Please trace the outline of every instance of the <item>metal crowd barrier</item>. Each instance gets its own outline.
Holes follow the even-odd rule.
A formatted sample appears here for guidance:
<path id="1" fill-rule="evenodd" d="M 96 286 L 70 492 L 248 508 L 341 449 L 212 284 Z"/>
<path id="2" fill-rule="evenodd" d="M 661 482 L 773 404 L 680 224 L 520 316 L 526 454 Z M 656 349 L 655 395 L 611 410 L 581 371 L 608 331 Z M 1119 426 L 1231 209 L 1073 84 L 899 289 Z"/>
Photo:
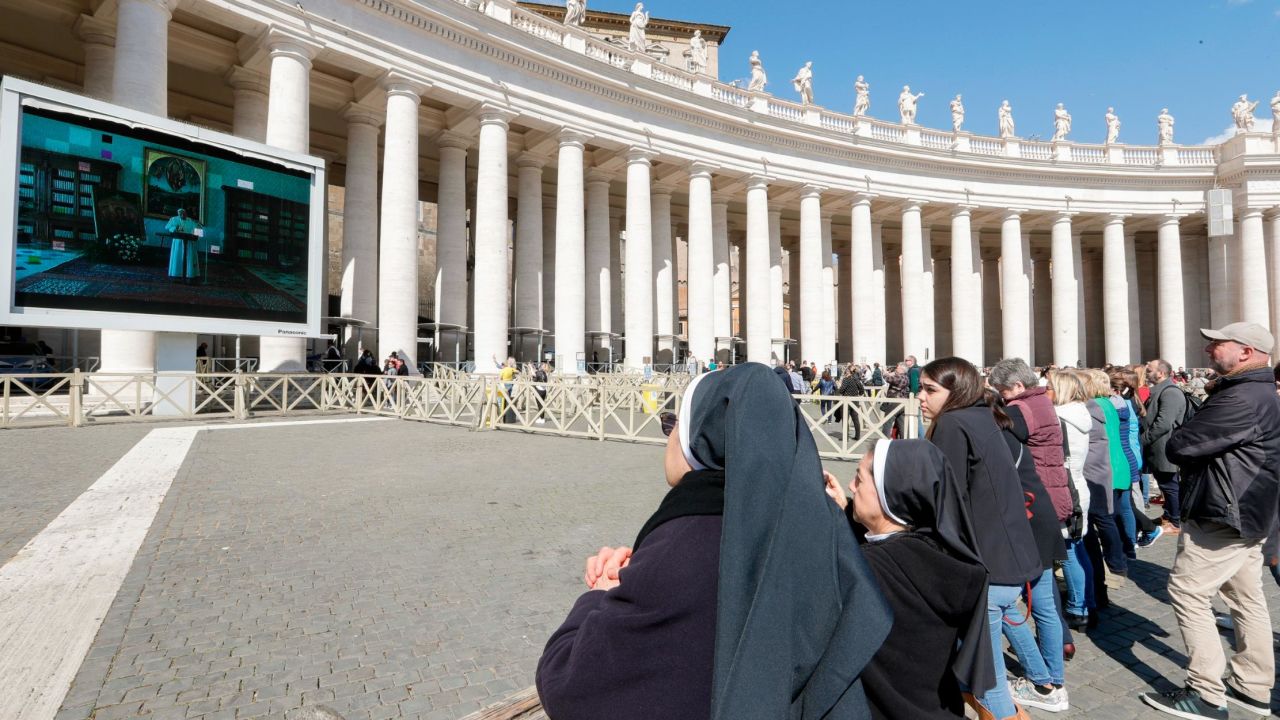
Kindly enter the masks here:
<path id="1" fill-rule="evenodd" d="M 334 413 L 358 413 L 462 427 L 475 431 L 502 431 L 655 444 L 667 442 L 661 432 L 660 413 L 678 411 L 689 377 L 622 375 L 558 378 L 541 384 L 521 377 L 508 383 L 493 376 L 468 376 L 457 371 L 432 377 L 361 375 L 345 373 L 155 373 L 138 375 L 76 372 L 38 375 L 0 375 L 0 428 L 48 425 L 78 426 L 109 422 L 230 419 Z M 858 459 L 876 440 L 888 437 L 896 426 L 900 437 L 919 436 L 919 402 L 907 399 L 805 395 L 794 397 L 822 457 L 832 459 Z"/>

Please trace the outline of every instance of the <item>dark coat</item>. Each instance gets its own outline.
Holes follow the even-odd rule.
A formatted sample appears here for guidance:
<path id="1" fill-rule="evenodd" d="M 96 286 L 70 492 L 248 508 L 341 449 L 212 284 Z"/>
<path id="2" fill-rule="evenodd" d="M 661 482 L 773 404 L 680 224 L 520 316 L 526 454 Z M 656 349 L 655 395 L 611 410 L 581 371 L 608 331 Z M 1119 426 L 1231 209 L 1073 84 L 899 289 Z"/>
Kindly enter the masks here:
<path id="1" fill-rule="evenodd" d="M 1166 457 L 1166 446 L 1170 435 L 1176 427 L 1181 424 L 1185 415 L 1187 399 L 1185 393 L 1167 379 L 1151 388 L 1149 397 L 1146 403 L 1146 413 L 1141 422 L 1140 442 L 1143 450 L 1146 469 L 1150 472 L 1173 473 L 1178 471 L 1177 466 Z"/>
<path id="2" fill-rule="evenodd" d="M 1030 516 L 1028 520 L 1035 540 L 1042 566 L 1048 568 L 1056 561 L 1066 561 L 1066 547 L 1061 531 L 1062 526 L 1049 493 L 1044 485 L 1031 449 L 1026 446 L 1026 438 L 1030 434 L 1020 408 L 1012 406 L 1006 409 L 1013 422 L 1013 428 L 1006 430 L 1003 434 L 1019 475 L 1025 505 Z"/>
<path id="3" fill-rule="evenodd" d="M 580 597 L 560 628 L 551 637 L 537 666 L 536 681 L 540 699 L 549 716 L 558 720 L 649 720 L 656 717 L 677 720 L 706 720 L 711 712 L 721 516 L 684 516 L 663 523 L 648 534 L 620 575 L 621 585 L 609 591 L 589 591 Z"/>
<path id="4" fill-rule="evenodd" d="M 1166 446 L 1167 458 L 1181 467 L 1181 519 L 1219 523 L 1233 528 L 1246 540 L 1265 540 L 1277 527 L 1277 513 L 1280 508 L 1280 400 L 1276 396 L 1272 368 L 1262 367 L 1222 377 L 1194 417 L 1171 433 Z"/>
<path id="5" fill-rule="evenodd" d="M 864 555 L 895 615 L 894 629 L 861 675 L 874 719 L 938 720 L 964 716 L 961 692 L 952 669 L 958 645 L 977 603 L 985 603 L 986 573 L 982 566 L 952 557 L 924 534 L 900 533 L 884 541 L 862 545 Z"/>
<path id="6" fill-rule="evenodd" d="M 990 574 L 989 580 L 992 585 L 1020 585 L 1041 576 L 1043 569 L 1027 517 L 1019 477 L 1005 440 L 987 405 L 980 404 L 945 412 L 934 421 L 929 438 L 946 455 L 965 492 L 977 534 L 982 559 Z"/>

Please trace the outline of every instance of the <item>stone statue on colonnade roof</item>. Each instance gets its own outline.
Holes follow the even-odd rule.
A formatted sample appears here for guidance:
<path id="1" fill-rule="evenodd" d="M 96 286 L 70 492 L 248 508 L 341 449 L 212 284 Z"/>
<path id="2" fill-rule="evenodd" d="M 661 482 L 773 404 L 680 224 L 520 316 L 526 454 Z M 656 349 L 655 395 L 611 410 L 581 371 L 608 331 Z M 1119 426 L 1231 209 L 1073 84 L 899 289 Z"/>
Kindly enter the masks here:
<path id="1" fill-rule="evenodd" d="M 813 105 L 812 61 L 809 61 L 801 68 L 793 79 L 793 85 L 795 89 L 800 95 L 802 105 Z"/>
<path id="2" fill-rule="evenodd" d="M 586 0 L 566 0 L 566 13 L 564 17 L 564 24 L 568 26 L 580 27 L 585 19 L 586 4 Z"/>
<path id="3" fill-rule="evenodd" d="M 750 92 L 763 92 L 767 83 L 767 76 L 763 67 L 762 61 L 760 60 L 758 51 L 753 50 L 749 59 L 751 74 L 749 84 L 747 90 Z"/>
<path id="4" fill-rule="evenodd" d="M 1002 139 L 1009 139 L 1014 137 L 1015 127 L 1011 106 L 1008 100 L 1003 100 L 998 112 L 999 126 L 999 134 Z"/>
<path id="5" fill-rule="evenodd" d="M 1270 104 L 1272 112 L 1272 117 L 1273 121 L 1272 130 L 1273 134 L 1280 134 L 1280 91 L 1277 91 L 1276 95 L 1271 99 Z"/>
<path id="6" fill-rule="evenodd" d="M 1071 129 L 1072 120 L 1071 116 L 1065 109 L 1063 103 L 1058 103 L 1054 113 L 1054 125 L 1055 131 L 1052 140 L 1054 142 L 1065 141 Z"/>
<path id="7" fill-rule="evenodd" d="M 1232 105 L 1232 116 L 1237 129 L 1243 131 L 1248 131 L 1252 130 L 1255 123 L 1254 112 L 1258 104 L 1258 101 L 1249 102 L 1246 94 L 1241 94 L 1237 102 Z"/>
<path id="8" fill-rule="evenodd" d="M 965 115 L 965 110 L 962 101 L 962 96 L 958 93 L 949 105 L 951 113 L 953 127 L 953 131 L 957 133 L 961 131 Z"/>
<path id="9" fill-rule="evenodd" d="M 651 15 L 644 11 L 643 3 L 638 2 L 630 16 L 630 30 L 628 38 L 628 48 L 634 52 L 647 52 L 647 43 L 645 31 Z"/>
<path id="10" fill-rule="evenodd" d="M 905 125 L 911 125 L 915 124 L 918 100 L 925 95 L 923 92 L 918 94 L 912 94 L 909 86 L 904 85 L 898 100 L 898 106 L 900 111 L 901 123 Z"/>
<path id="11" fill-rule="evenodd" d="M 705 74 L 708 64 L 708 53 L 706 40 L 702 37 L 701 30 L 696 30 L 693 36 L 690 40 L 690 71 L 699 74 Z"/>
<path id="12" fill-rule="evenodd" d="M 1113 107 L 1108 107 L 1104 117 L 1107 129 L 1105 142 L 1109 145 L 1117 142 L 1121 124 L 1119 118 L 1115 113 Z"/>
<path id="13" fill-rule="evenodd" d="M 858 75 L 855 84 L 856 99 L 853 113 L 855 117 L 865 116 L 869 109 L 870 104 L 869 91 L 869 83 L 867 83 L 862 75 Z"/>
<path id="14" fill-rule="evenodd" d="M 1157 118 L 1158 130 L 1158 142 L 1162 145 L 1172 144 L 1175 120 L 1173 116 L 1169 114 L 1168 108 L 1163 108 Z"/>

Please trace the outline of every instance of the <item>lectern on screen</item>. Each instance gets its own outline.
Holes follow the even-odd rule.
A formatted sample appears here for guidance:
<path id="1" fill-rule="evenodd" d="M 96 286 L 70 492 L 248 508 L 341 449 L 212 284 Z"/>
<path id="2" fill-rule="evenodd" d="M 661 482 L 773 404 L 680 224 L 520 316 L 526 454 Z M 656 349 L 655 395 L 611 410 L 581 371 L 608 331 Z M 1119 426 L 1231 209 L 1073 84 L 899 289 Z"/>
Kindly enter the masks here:
<path id="1" fill-rule="evenodd" d="M 261 144 L 6 77 L 0 111 L 0 279 L 4 308 L 0 323 L 17 325 L 308 336 L 319 335 L 321 311 L 324 192 L 324 160 L 281 151 Z"/>

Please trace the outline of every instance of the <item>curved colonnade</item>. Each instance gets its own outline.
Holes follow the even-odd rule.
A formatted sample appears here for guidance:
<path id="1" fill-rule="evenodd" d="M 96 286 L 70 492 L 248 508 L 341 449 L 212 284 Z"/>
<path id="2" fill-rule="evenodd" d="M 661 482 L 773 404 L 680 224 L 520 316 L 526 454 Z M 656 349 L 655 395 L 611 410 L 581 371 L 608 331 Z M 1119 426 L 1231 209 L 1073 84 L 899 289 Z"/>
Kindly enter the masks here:
<path id="1" fill-rule="evenodd" d="M 1099 145 L 990 138 L 854 117 L 779 100 L 656 63 L 504 0 L 471 3 L 448 0 L 311 0 L 297 4 L 226 0 L 116 0 L 115 18 L 81 15 L 74 23 L 84 47 L 83 90 L 125 105 L 216 125 L 224 112 L 233 132 L 293 150 L 310 150 L 345 168 L 341 268 L 341 313 L 376 325 L 378 355 L 399 349 L 417 361 L 419 302 L 419 200 L 438 205 L 432 335 L 439 359 L 453 360 L 450 336 L 470 332 L 480 369 L 548 332 L 562 373 L 601 344 L 620 345 L 629 368 L 691 354 L 704 360 L 744 339 L 747 360 L 877 361 L 956 354 L 983 365 L 1007 355 L 1063 365 L 1135 362 L 1158 353 L 1178 368 L 1197 358 L 1197 327 L 1245 319 L 1276 329 L 1280 314 L 1273 244 L 1280 235 L 1280 157 L 1272 134 L 1243 133 L 1216 147 Z M 103 332 L 103 368 L 132 370 L 146 364 L 146 336 Z M 231 108 L 188 95 L 148 69 L 167 64 L 185 79 L 222 78 Z M 1232 188 L 1237 224 L 1232 237 L 1207 237 L 1206 190 Z M 263 338 L 261 368 L 268 371 L 299 362 L 299 341 Z M 688 327 L 680 328 L 680 285 L 685 284 Z M 152 40 L 168 27 L 170 55 Z"/>

